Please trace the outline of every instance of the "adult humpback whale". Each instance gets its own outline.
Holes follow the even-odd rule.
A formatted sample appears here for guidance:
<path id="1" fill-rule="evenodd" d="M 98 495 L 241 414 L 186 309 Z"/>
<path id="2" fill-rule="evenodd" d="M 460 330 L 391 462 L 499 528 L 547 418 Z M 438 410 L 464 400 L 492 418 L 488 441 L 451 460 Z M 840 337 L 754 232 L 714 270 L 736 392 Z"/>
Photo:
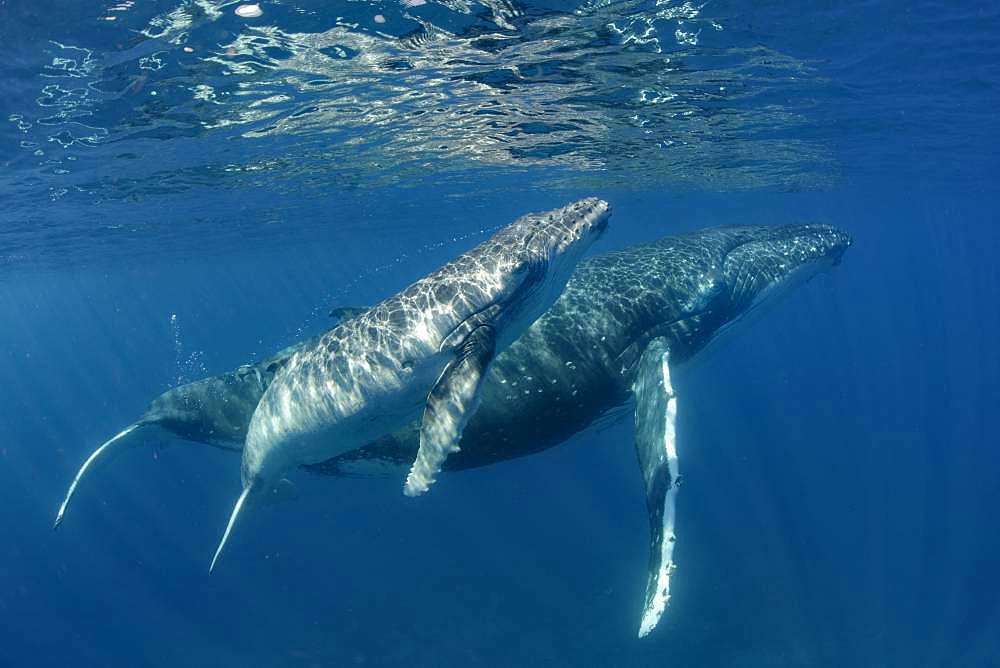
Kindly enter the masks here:
<path id="1" fill-rule="evenodd" d="M 417 451 L 403 490 L 410 496 L 426 492 L 447 456 L 457 450 L 462 431 L 479 404 L 482 382 L 497 353 L 503 351 L 557 300 L 583 254 L 606 228 L 610 212 L 607 202 L 591 197 L 551 211 L 524 215 L 481 244 L 392 297 L 327 332 L 319 340 L 293 353 L 263 394 L 248 427 L 241 468 L 243 487 L 209 569 L 213 569 L 249 493 L 271 489 L 295 466 L 318 463 L 363 446 L 420 418 Z"/>
<path id="2" fill-rule="evenodd" d="M 675 402 L 668 383 L 658 383 L 669 369 L 690 359 L 720 333 L 768 298 L 838 262 L 851 241 L 845 233 L 824 225 L 795 225 L 779 227 L 720 227 L 670 237 L 582 261 L 556 304 L 532 325 L 527 334 L 498 356 L 486 378 L 481 406 L 466 427 L 460 449 L 445 462 L 444 471 L 476 467 L 535 452 L 556 445 L 628 399 L 636 384 L 637 445 L 646 489 L 651 531 L 650 569 L 641 633 L 651 630 L 665 607 L 669 580 L 672 527 L 673 497 L 676 492 L 676 462 L 664 461 Z M 264 362 L 171 390 L 155 401 L 141 423 L 156 424 L 182 438 L 239 448 L 257 400 L 283 357 L 281 353 Z M 416 448 L 416 426 L 307 469 L 333 475 L 379 475 L 402 469 L 411 462 Z M 251 399 L 230 402 L 230 397 Z M 631 372 L 624 364 L 633 360 Z"/>
<path id="3" fill-rule="evenodd" d="M 445 464 L 445 470 L 473 468 L 536 452 L 559 444 L 635 396 L 635 444 L 646 493 L 650 530 L 650 559 L 644 607 L 638 635 L 645 636 L 655 627 L 667 604 L 673 561 L 675 502 L 679 472 L 674 438 L 677 400 L 670 378 L 671 370 L 688 361 L 726 329 L 770 299 L 838 263 L 852 241 L 846 233 L 827 225 L 793 225 L 777 227 L 723 227 L 667 238 L 599 256 L 581 263 L 559 299 L 491 368 L 484 386 L 481 407 L 464 431 L 459 449 Z M 406 466 L 416 446 L 415 427 L 411 427 L 307 469 L 332 475 L 385 474 Z"/>
<path id="4" fill-rule="evenodd" d="M 580 264 L 557 303 L 495 362 L 485 382 L 481 407 L 464 431 L 460 451 L 448 458 L 444 470 L 463 470 L 531 454 L 558 445 L 631 397 L 637 373 L 644 369 L 640 361 L 653 342 L 661 338 L 673 368 L 686 362 L 751 312 L 837 263 L 853 241 L 844 231 L 825 225 L 717 227 L 674 236 L 589 258 Z M 338 476 L 383 475 L 397 470 L 413 456 L 414 426 L 307 469 Z"/>

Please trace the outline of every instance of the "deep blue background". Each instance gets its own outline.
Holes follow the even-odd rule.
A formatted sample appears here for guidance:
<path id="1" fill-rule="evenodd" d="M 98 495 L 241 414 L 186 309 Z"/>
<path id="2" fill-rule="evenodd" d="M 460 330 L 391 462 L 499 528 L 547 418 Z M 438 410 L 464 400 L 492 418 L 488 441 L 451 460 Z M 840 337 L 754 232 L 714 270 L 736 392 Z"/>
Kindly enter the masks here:
<path id="1" fill-rule="evenodd" d="M 659 197 L 604 193 L 616 202 L 614 224 L 600 250 L 708 223 L 785 221 L 808 217 L 841 224 L 857 238 L 844 263 L 777 304 L 680 375 L 680 443 L 685 481 L 680 500 L 677 590 L 662 626 L 646 641 L 634 640 L 646 558 L 645 516 L 628 423 L 615 425 L 532 459 L 450 476 L 418 503 L 399 495 L 399 480 L 327 480 L 298 475 L 300 501 L 259 511 L 242 523 L 217 574 L 206 576 L 207 562 L 239 484 L 234 455 L 183 443 L 153 458 L 151 450 L 135 450 L 85 486 L 59 534 L 48 529 L 58 500 L 84 453 L 137 415 L 179 373 L 169 315 L 177 313 L 184 356 L 200 349 L 207 369 L 225 369 L 292 336 L 286 323 L 303 320 L 333 281 L 363 266 L 366 258 L 317 248 L 280 252 L 267 263 L 236 261 L 32 277 L 2 287 L 4 408 L 3 413 L 2 520 L 6 537 L 0 564 L 4 665 L 326 665 L 360 664 L 471 665 L 804 665 L 989 666 L 998 661 L 997 462 L 992 426 L 998 403 L 997 233 L 983 200 L 946 193 L 845 189 L 823 194 Z M 397 273 L 419 274 L 457 249 L 430 251 Z M 384 286 L 380 283 L 355 292 L 362 302 Z"/>
<path id="2" fill-rule="evenodd" d="M 969 3 L 857 3 L 745 18 L 732 2 L 723 4 L 753 43 L 762 41 L 813 60 L 831 84 L 816 101 L 811 138 L 827 143 L 838 158 L 838 179 L 815 191 L 790 192 L 772 188 L 738 192 L 540 188 L 530 172 L 497 180 L 345 194 L 331 187 L 288 214 L 265 188 L 219 194 L 219 220 L 201 220 L 209 190 L 138 202 L 153 215 L 179 220 L 175 234 L 108 234 L 122 208 L 60 208 L 39 197 L 49 226 L 28 226 L 8 210 L 4 222 L 17 253 L 4 253 L 0 297 L 0 666 L 534 666 L 1000 666 L 1000 529 L 996 418 L 1000 410 L 1000 284 L 997 171 L 996 10 Z M 842 265 L 797 290 L 679 373 L 679 445 L 685 482 L 679 497 L 677 571 L 670 608 L 651 638 L 635 640 L 647 563 L 647 525 L 629 420 L 580 435 L 565 446 L 525 460 L 443 477 L 431 493 L 415 501 L 402 496 L 400 480 L 339 480 L 297 475 L 298 501 L 256 511 L 241 521 L 214 576 L 205 570 L 239 488 L 238 457 L 206 446 L 176 443 L 165 450 L 139 447 L 85 483 L 58 534 L 49 528 L 66 486 L 87 452 L 136 418 L 152 398 L 175 383 L 232 368 L 324 327 L 328 306 L 371 304 L 474 244 L 488 227 L 592 193 L 614 203 L 611 228 L 594 253 L 676 232 L 724 223 L 825 222 L 845 227 L 856 239 Z M 37 264 L 17 260 L 61 249 Z M 262 211 L 271 227 L 257 234 Z"/>

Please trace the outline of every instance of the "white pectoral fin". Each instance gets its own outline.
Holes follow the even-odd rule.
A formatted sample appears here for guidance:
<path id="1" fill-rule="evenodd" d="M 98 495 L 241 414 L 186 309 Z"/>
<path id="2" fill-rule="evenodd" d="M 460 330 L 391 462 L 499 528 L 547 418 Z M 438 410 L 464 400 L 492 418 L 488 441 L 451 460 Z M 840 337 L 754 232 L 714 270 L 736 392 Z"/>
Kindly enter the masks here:
<path id="1" fill-rule="evenodd" d="M 213 572 L 218 560 L 227 541 L 243 506 L 247 498 L 251 491 L 252 487 L 248 485 L 244 487 L 235 505 L 228 522 L 221 540 L 215 552 L 209 568 L 209 575 Z"/>
<path id="2" fill-rule="evenodd" d="M 461 434 L 469 418 L 478 405 L 482 381 L 495 352 L 495 333 L 491 327 L 482 326 L 477 328 L 466 338 L 459 356 L 445 370 L 429 394 L 421 422 L 419 450 L 407 477 L 403 492 L 408 496 L 415 496 L 427 491 L 448 455 L 458 450 Z"/>
<path id="3" fill-rule="evenodd" d="M 124 441 L 132 432 L 146 424 L 142 419 L 126 428 L 105 442 L 90 454 L 78 471 L 71 483 L 56 516 L 53 527 L 57 528 L 61 525 L 68 507 L 74 495 L 79 484 L 84 476 L 95 468 L 98 463 L 107 463 L 111 458 L 109 454 L 123 449 Z M 130 445 L 135 443 L 131 440 Z"/>
<path id="4" fill-rule="evenodd" d="M 670 579 L 674 568 L 673 557 L 676 495 L 679 481 L 678 461 L 675 440 L 675 429 L 677 400 L 670 380 L 669 353 L 665 340 L 655 338 L 646 348 L 640 359 L 633 387 L 635 398 L 635 444 L 645 487 L 650 528 L 650 558 L 644 606 L 638 637 L 644 637 L 654 629 L 665 610 L 670 597 Z"/>

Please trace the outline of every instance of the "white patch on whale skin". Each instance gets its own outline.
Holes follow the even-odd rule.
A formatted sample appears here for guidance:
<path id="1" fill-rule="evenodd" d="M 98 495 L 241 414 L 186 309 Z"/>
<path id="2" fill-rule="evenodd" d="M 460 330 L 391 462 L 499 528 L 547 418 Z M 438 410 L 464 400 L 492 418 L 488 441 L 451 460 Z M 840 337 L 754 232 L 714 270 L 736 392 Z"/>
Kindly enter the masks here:
<path id="1" fill-rule="evenodd" d="M 672 558 L 675 542 L 676 497 L 678 488 L 679 472 L 676 445 L 676 420 L 677 398 L 671 382 L 668 358 L 663 356 L 661 366 L 663 391 L 667 399 L 663 438 L 663 451 L 665 455 L 671 481 L 671 485 L 665 496 L 663 512 L 660 567 L 656 580 L 656 589 L 643 612 L 638 635 L 642 638 L 649 634 L 657 624 L 666 608 L 670 598 L 670 578 L 675 568 Z"/>
<path id="2" fill-rule="evenodd" d="M 137 429 L 143 426 L 143 423 L 138 422 L 129 426 L 111 438 L 106 441 L 93 452 L 85 461 L 79 470 L 71 483 L 63 501 L 58 511 L 54 524 L 54 528 L 58 528 L 62 522 L 68 506 L 74 495 L 77 487 L 84 476 L 91 467 L 96 462 L 113 446 Z"/>

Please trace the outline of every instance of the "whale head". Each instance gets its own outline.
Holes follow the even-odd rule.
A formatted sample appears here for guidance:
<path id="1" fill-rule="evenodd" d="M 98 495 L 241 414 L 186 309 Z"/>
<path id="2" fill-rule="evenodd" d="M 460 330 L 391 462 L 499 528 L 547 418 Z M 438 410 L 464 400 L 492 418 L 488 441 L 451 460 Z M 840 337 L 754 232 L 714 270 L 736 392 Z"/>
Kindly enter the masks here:
<path id="1" fill-rule="evenodd" d="M 500 273 L 508 277 L 508 285 L 501 300 L 504 305 L 499 347 L 503 348 L 524 333 L 528 327 L 552 305 L 560 295 L 582 256 L 590 246 L 606 229 L 610 215 L 610 205 L 605 201 L 592 197 L 580 200 L 560 208 L 545 212 L 528 214 L 521 217 L 491 239 L 490 253 L 498 264 L 507 264 L 510 270 Z"/>
<path id="2" fill-rule="evenodd" d="M 746 313 L 807 281 L 819 273 L 839 264 L 845 251 L 853 242 L 847 233 L 833 226 L 818 224 L 798 224 L 781 226 L 748 228 L 738 243 L 725 253 L 719 277 L 732 309 Z"/>
<path id="3" fill-rule="evenodd" d="M 839 264 L 843 255 L 853 242 L 847 233 L 833 226 L 818 224 L 796 224 L 779 226 L 732 226 L 713 228 L 686 238 L 707 252 L 701 256 L 701 271 L 688 272 L 689 280 L 694 281 L 685 288 L 691 299 L 684 310 L 697 323 L 690 328 L 694 335 L 687 338 L 686 345 L 677 345 L 677 359 L 685 359 L 721 339 L 738 323 L 745 322 L 751 314 L 758 315 L 761 306 L 771 303 L 817 275 Z"/>

